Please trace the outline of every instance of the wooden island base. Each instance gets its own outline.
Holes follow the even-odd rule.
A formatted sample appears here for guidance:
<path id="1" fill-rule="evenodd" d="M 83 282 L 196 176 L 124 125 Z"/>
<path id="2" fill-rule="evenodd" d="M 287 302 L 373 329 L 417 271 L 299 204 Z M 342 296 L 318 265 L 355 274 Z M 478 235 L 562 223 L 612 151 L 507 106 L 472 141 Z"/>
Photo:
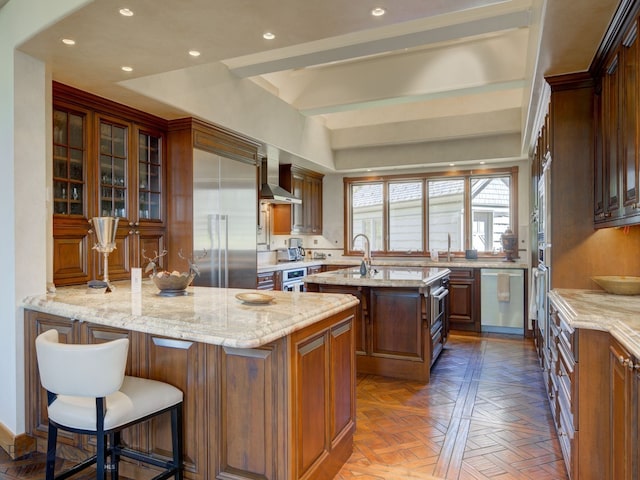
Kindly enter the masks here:
<path id="1" fill-rule="evenodd" d="M 359 300 L 354 321 L 356 358 L 356 369 L 358 373 L 379 375 L 428 383 L 430 378 L 430 368 L 437 359 L 447 341 L 448 329 L 445 310 L 449 269 L 429 268 L 377 267 L 376 273 L 362 277 L 357 269 L 350 268 L 305 276 L 306 291 L 339 294 L 351 294 Z"/>
<path id="2" fill-rule="evenodd" d="M 165 337 L 65 318 L 25 309 L 26 401 L 27 433 L 37 438 L 38 450 L 46 450 L 46 395 L 40 384 L 36 360 L 34 342 L 37 335 L 48 329 L 58 329 L 62 343 L 97 343 L 119 338 L 129 338 L 130 348 L 127 374 L 160 380 L 173 384 L 184 391 L 185 439 L 185 478 L 203 480 L 230 479 L 332 479 L 352 453 L 355 425 L 355 380 L 354 327 L 355 307 L 351 306 L 327 318 L 258 348 L 235 348 Z M 129 430 L 124 439 L 130 446 L 168 458 L 170 450 L 169 417 L 162 417 L 139 428 Z M 94 444 L 85 437 L 60 433 L 59 450 L 64 458 L 75 459 L 78 452 L 88 455 L 94 451 Z M 137 479 L 147 479 L 158 473 L 123 460 L 122 474 Z"/>

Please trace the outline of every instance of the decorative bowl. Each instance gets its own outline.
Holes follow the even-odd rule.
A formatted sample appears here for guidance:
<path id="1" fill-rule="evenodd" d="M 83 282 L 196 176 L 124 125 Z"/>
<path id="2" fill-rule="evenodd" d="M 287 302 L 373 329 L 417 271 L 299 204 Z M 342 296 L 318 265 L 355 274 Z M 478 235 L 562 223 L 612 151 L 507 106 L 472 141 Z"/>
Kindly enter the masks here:
<path id="1" fill-rule="evenodd" d="M 164 296 L 175 296 L 186 295 L 187 293 L 185 289 L 190 285 L 196 275 L 191 272 L 185 272 L 181 273 L 176 271 L 173 272 L 163 271 L 151 275 L 153 282 L 160 291 L 157 295 Z"/>
<path id="2" fill-rule="evenodd" d="M 267 304 L 273 301 L 274 297 L 270 295 L 259 293 L 247 292 L 245 293 L 240 293 L 235 295 L 236 298 L 244 303 L 249 304 L 253 304 L 258 305 Z"/>
<path id="3" fill-rule="evenodd" d="M 591 279 L 607 292 L 610 293 L 620 295 L 640 295 L 640 277 L 636 276 L 595 276 Z"/>

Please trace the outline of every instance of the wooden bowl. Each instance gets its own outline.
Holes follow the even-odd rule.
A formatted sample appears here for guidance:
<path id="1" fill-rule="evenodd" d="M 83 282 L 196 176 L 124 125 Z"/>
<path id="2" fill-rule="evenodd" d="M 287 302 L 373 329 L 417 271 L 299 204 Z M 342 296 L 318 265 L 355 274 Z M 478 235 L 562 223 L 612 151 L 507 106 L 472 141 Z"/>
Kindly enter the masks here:
<path id="1" fill-rule="evenodd" d="M 610 293 L 620 295 L 640 295 L 640 277 L 636 276 L 595 276 L 591 279 L 607 292 Z"/>

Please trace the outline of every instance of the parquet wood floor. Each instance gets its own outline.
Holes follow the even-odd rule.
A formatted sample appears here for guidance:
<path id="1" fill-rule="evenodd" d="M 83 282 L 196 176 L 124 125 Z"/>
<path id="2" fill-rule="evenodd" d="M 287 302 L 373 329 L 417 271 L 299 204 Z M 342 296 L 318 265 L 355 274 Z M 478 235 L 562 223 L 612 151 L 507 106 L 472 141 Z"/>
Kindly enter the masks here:
<path id="1" fill-rule="evenodd" d="M 480 337 L 452 336 L 432 371 L 430 384 L 424 385 L 417 383 L 372 376 L 359 376 L 357 390 L 357 427 L 353 454 L 336 478 L 340 480 L 397 480 L 410 479 L 433 480 L 568 480 L 561 452 L 551 417 L 536 354 L 531 341 L 509 336 L 487 335 Z"/>
<path id="2" fill-rule="evenodd" d="M 536 355 L 531 342 L 517 337 L 488 335 L 480 337 L 453 336 L 432 371 L 431 381 L 428 385 L 373 376 L 359 376 L 357 387 L 357 427 L 353 454 L 338 474 L 336 480 L 568 480 L 549 410 Z M 13 462 L 0 448 L 0 480 L 35 480 L 44 478 L 44 456 L 37 453 Z M 91 475 L 84 475 L 77 480 L 90 480 Z"/>

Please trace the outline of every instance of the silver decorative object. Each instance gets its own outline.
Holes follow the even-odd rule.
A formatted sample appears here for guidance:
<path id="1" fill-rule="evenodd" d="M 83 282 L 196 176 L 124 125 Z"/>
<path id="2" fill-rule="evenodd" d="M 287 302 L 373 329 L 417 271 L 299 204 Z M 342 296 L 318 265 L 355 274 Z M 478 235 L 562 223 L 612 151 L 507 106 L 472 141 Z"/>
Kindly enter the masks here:
<path id="1" fill-rule="evenodd" d="M 104 274 L 103 279 L 107 286 L 107 291 L 108 291 L 114 288 L 109 279 L 108 266 L 108 256 L 116 247 L 115 241 L 117 228 L 119 220 L 117 217 L 93 217 L 92 220 L 97 241 L 97 242 L 93 247 L 93 249 L 103 254 L 103 268 Z"/>
<path id="2" fill-rule="evenodd" d="M 514 262 L 514 256 L 517 252 L 517 237 L 510 228 L 507 228 L 501 236 L 501 243 L 504 251 L 506 255 L 505 262 Z"/>

